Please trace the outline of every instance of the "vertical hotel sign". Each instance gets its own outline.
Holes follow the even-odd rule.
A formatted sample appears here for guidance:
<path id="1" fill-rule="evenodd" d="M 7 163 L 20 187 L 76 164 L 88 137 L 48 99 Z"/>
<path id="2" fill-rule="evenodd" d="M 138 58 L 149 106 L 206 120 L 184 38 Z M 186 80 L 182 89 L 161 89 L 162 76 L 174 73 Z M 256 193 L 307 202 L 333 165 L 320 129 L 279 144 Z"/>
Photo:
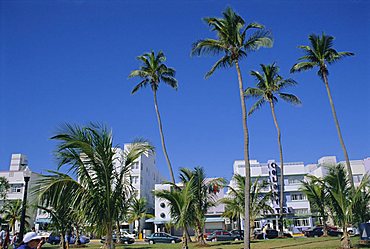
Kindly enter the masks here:
<path id="1" fill-rule="evenodd" d="M 277 169 L 278 167 L 276 163 L 274 162 L 269 162 L 268 165 L 271 190 L 272 192 L 272 202 L 274 210 L 279 210 L 280 206 L 279 205 L 280 203 L 278 191 L 278 184 Z"/>
<path id="2" fill-rule="evenodd" d="M 279 214 L 280 212 L 280 198 L 278 184 L 278 179 L 277 175 L 278 165 L 274 162 L 272 161 L 268 163 L 269 177 L 271 186 L 272 196 L 272 203 L 275 214 Z M 285 207 L 287 206 L 283 207 L 283 213 L 287 214 L 292 213 L 292 210 L 294 210 L 290 207 Z"/>

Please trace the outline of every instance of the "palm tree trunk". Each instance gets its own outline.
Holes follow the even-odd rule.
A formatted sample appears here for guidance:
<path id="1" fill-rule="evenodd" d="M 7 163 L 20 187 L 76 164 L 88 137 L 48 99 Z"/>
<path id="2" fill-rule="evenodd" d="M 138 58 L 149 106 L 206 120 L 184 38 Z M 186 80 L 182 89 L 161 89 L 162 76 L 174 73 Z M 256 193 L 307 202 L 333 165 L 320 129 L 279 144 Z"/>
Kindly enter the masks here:
<path id="1" fill-rule="evenodd" d="M 283 155 L 281 139 L 281 132 L 278 124 L 274 107 L 274 103 L 270 100 L 270 105 L 274 123 L 277 131 L 277 136 L 279 149 L 280 163 L 280 195 L 279 200 L 280 198 L 279 204 L 280 208 L 279 209 L 279 230 L 280 236 L 283 236 L 283 213 L 284 193 L 284 172 Z"/>
<path id="2" fill-rule="evenodd" d="M 341 240 L 341 248 L 351 248 L 351 245 L 350 238 L 347 231 L 347 226 L 343 226 L 343 236 Z"/>
<path id="3" fill-rule="evenodd" d="M 106 226 L 107 227 L 107 231 L 105 245 L 105 249 L 110 249 L 114 248 L 113 240 L 112 233 L 113 235 L 112 223 L 110 223 L 108 222 Z"/>
<path id="4" fill-rule="evenodd" d="M 247 116 L 245 99 L 244 92 L 242 77 L 241 72 L 238 61 L 236 59 L 235 64 L 238 76 L 239 87 L 239 91 L 241 103 L 242 111 L 242 118 L 244 138 L 244 150 L 245 172 L 246 176 L 244 195 L 245 193 L 245 210 L 244 231 L 244 249 L 250 249 L 250 192 L 250 174 L 249 151 L 249 137 L 247 123 Z"/>
<path id="5" fill-rule="evenodd" d="M 323 215 L 322 217 L 323 225 L 323 236 L 326 237 L 328 236 L 328 232 L 327 221 L 327 216 Z"/>
<path id="6" fill-rule="evenodd" d="M 182 238 L 183 240 L 182 245 L 182 249 L 188 249 L 188 245 L 187 234 L 187 230 L 185 226 L 183 229 L 183 238 Z"/>
<path id="7" fill-rule="evenodd" d="M 203 228 L 199 221 L 197 221 L 197 228 L 198 240 L 198 244 L 201 245 L 206 245 L 205 238 L 204 240 Z"/>
<path id="8" fill-rule="evenodd" d="M 158 107 L 157 100 L 156 91 L 153 91 L 154 97 L 154 103 L 158 121 L 159 129 L 161 139 L 162 147 L 167 163 L 171 178 L 172 181 L 175 185 L 175 179 L 173 171 L 169 157 L 167 153 L 163 131 L 161 119 L 160 114 Z"/>
<path id="9" fill-rule="evenodd" d="M 60 238 L 61 243 L 61 247 L 62 249 L 66 249 L 67 248 L 66 243 L 65 236 L 65 232 L 62 232 L 60 233 L 61 239 Z"/>
<path id="10" fill-rule="evenodd" d="M 337 131 L 341 146 L 342 146 L 343 151 L 346 163 L 347 170 L 350 180 L 351 185 L 354 190 L 354 185 L 352 172 L 351 168 L 348 154 L 343 139 L 339 123 L 334 105 L 330 90 L 326 73 L 325 73 L 323 69 L 323 78 L 326 89 L 328 96 L 332 112 Z"/>
<path id="11" fill-rule="evenodd" d="M 140 237 L 140 219 L 137 220 L 138 224 L 138 228 L 137 226 L 138 234 L 138 240 Z"/>

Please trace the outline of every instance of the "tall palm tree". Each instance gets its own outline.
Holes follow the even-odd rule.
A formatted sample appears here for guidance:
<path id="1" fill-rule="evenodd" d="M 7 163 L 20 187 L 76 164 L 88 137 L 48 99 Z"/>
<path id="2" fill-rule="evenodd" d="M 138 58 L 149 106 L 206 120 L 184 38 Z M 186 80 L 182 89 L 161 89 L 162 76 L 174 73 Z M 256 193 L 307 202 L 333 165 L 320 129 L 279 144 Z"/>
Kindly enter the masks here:
<path id="1" fill-rule="evenodd" d="M 273 210 L 269 204 L 272 197 L 272 191 L 265 191 L 269 184 L 268 182 L 257 177 L 251 185 L 250 200 L 250 230 L 246 232 L 251 235 L 254 229 L 254 221 L 265 213 L 273 213 Z M 234 187 L 229 186 L 230 191 L 227 197 L 223 198 L 220 202 L 225 204 L 226 213 L 224 213 L 224 216 L 231 214 L 235 217 L 239 214 L 241 214 L 245 204 L 245 194 L 244 190 L 245 188 L 246 180 L 243 176 L 236 174 L 233 178 L 236 186 Z M 238 227 L 240 230 L 240 223 Z"/>
<path id="2" fill-rule="evenodd" d="M 328 80 L 329 71 L 328 70 L 328 66 L 345 57 L 355 55 L 351 52 L 337 52 L 333 47 L 333 43 L 334 37 L 326 35 L 322 32 L 322 36 L 314 34 L 309 35 L 310 44 L 312 46 L 299 46 L 306 54 L 298 59 L 300 62 L 296 63 L 291 69 L 291 73 L 309 70 L 315 67 L 319 68 L 318 75 L 323 81 L 326 89 L 330 104 L 340 143 L 343 150 L 347 168 L 347 171 L 350 176 L 350 184 L 354 187 L 352 172 L 346 146 L 345 146 L 341 131 L 334 104 Z"/>
<path id="3" fill-rule="evenodd" d="M 5 204 L 2 211 L 3 215 L 3 219 L 8 222 L 12 230 L 12 233 L 15 234 L 15 226 L 16 222 L 21 220 L 22 206 L 22 201 L 20 200 L 13 200 L 15 201 L 10 201 Z M 29 225 L 27 220 L 31 218 L 26 214 L 26 217 L 25 222 Z"/>
<path id="4" fill-rule="evenodd" d="M 223 18 L 216 18 L 214 17 L 204 18 L 205 22 L 210 26 L 212 31 L 215 31 L 217 35 L 217 39 L 209 39 L 199 40 L 193 44 L 192 55 L 209 55 L 223 55 L 206 74 L 206 79 L 214 73 L 216 69 L 232 67 L 235 65 L 238 78 L 239 93 L 240 97 L 242 112 L 242 120 L 244 140 L 244 151 L 245 169 L 247 182 L 245 191 L 247 198 L 245 198 L 245 224 L 246 230 L 249 230 L 249 209 L 250 175 L 249 152 L 249 138 L 247 122 L 247 115 L 244 94 L 244 89 L 242 76 L 239 63 L 241 59 L 247 56 L 247 52 L 258 50 L 261 47 L 272 47 L 272 39 L 269 32 L 265 31 L 263 25 L 256 23 L 251 23 L 246 26 L 243 18 L 236 13 L 231 8 L 227 8 L 223 13 Z M 250 240 L 249 233 L 245 232 L 244 248 L 250 248 Z M 257 31 L 253 32 L 249 38 L 246 33 L 252 29 L 257 29 Z"/>
<path id="5" fill-rule="evenodd" d="M 193 183 L 194 179 L 192 178 L 188 183 L 181 187 L 174 187 L 172 183 L 170 190 L 159 190 L 154 192 L 155 196 L 164 200 L 168 201 L 170 208 L 170 212 L 173 222 L 177 228 L 183 228 L 183 238 L 182 236 L 183 241 L 182 248 L 184 249 L 188 249 L 188 239 L 186 233 L 187 227 L 193 223 L 195 210 L 193 205 L 194 195 Z"/>
<path id="6" fill-rule="evenodd" d="M 253 113 L 256 110 L 260 108 L 263 104 L 267 102 L 270 106 L 273 119 L 277 132 L 277 138 L 279 151 L 280 161 L 280 184 L 279 221 L 279 225 L 280 235 L 283 236 L 283 215 L 284 193 L 284 173 L 283 152 L 281 140 L 281 132 L 276 116 L 275 109 L 275 105 L 278 101 L 278 97 L 285 101 L 289 103 L 296 104 L 300 104 L 301 102 L 298 97 L 292 94 L 282 92 L 285 88 L 289 86 L 293 86 L 297 84 L 293 79 L 283 79 L 283 77 L 279 75 L 279 67 L 274 63 L 270 65 L 261 64 L 262 73 L 255 71 L 251 71 L 251 75 L 255 78 L 257 82 L 257 88 L 248 87 L 245 92 L 247 97 L 254 97 L 259 99 L 256 102 L 251 108 L 249 112 L 249 115 Z"/>
<path id="7" fill-rule="evenodd" d="M 178 83 L 175 77 L 175 69 L 168 67 L 164 64 L 166 58 L 163 52 L 159 51 L 157 55 L 152 50 L 150 53 L 146 53 L 136 58 L 143 63 L 140 69 L 134 70 L 129 74 L 129 78 L 138 77 L 142 79 L 140 83 L 138 83 L 132 91 L 132 95 L 140 89 L 149 85 L 153 92 L 154 100 L 154 104 L 158 122 L 160 135 L 161 139 L 162 147 L 167 163 L 171 178 L 172 182 L 175 183 L 175 180 L 172 166 L 167 152 L 164 135 L 163 131 L 161 118 L 158 106 L 157 97 L 157 92 L 161 81 L 173 88 L 177 90 Z"/>
<path id="8" fill-rule="evenodd" d="M 147 202 L 145 198 L 138 198 L 140 199 L 134 198 L 131 203 L 128 213 L 129 221 L 130 223 L 133 222 L 137 221 L 138 225 L 137 227 L 138 235 L 139 237 L 141 233 L 140 226 L 140 221 L 142 220 L 140 219 L 153 217 L 153 215 L 148 214 L 147 211 Z"/>
<path id="9" fill-rule="evenodd" d="M 204 169 L 201 167 L 196 167 L 192 170 L 185 168 L 180 168 L 180 179 L 184 185 L 185 184 L 194 183 L 192 188 L 194 191 L 193 195 L 194 199 L 192 201 L 194 206 L 195 214 L 195 222 L 197 233 L 198 238 L 197 239 L 199 245 L 205 245 L 206 243 L 204 239 L 204 228 L 205 224 L 206 214 L 210 208 L 216 205 L 216 194 L 221 190 L 221 186 L 225 185 L 225 181 L 223 178 L 219 178 L 207 179 Z"/>
<path id="10" fill-rule="evenodd" d="M 318 213 L 322 220 L 324 236 L 327 236 L 327 230 L 328 210 L 327 205 L 328 207 L 328 199 L 327 199 L 325 186 L 320 180 L 320 179 L 314 176 L 308 176 L 308 178 L 306 181 L 302 181 L 302 186 L 300 189 L 307 197 L 309 201 L 311 206 L 311 210 L 315 210 Z"/>
<path id="11" fill-rule="evenodd" d="M 93 124 L 83 127 L 66 124 L 58 134 L 52 137 L 53 140 L 59 141 L 55 154 L 58 161 L 58 169 L 65 165 L 68 169 L 66 170 L 72 175 L 56 172 L 52 175 L 44 177 L 39 183 L 40 187 L 38 191 L 40 198 L 40 202 L 46 207 L 52 206 L 57 206 L 63 198 L 63 192 L 70 193 L 70 199 L 68 202 L 72 209 L 83 210 L 88 222 L 95 225 L 99 232 L 106 234 L 105 248 L 110 249 L 114 247 L 112 240 L 113 225 L 116 221 L 119 214 L 119 209 L 123 204 L 133 193 L 131 184 L 128 176 L 131 170 L 131 166 L 138 157 L 144 153 L 153 151 L 153 147 L 147 143 L 142 142 L 134 143 L 126 150 L 122 150 L 117 148 L 113 148 L 113 140 L 111 131 L 104 126 Z"/>

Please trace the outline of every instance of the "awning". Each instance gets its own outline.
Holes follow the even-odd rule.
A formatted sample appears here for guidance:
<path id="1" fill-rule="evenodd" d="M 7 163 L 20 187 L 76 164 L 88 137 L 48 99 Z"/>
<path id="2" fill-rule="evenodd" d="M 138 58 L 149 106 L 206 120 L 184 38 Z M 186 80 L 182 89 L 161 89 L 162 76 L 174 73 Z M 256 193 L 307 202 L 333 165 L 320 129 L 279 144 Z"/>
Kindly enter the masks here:
<path id="1" fill-rule="evenodd" d="M 51 219 L 49 218 L 37 218 L 35 222 L 38 223 L 50 223 L 51 221 Z"/>
<path id="2" fill-rule="evenodd" d="M 209 223 L 218 222 L 225 222 L 225 218 L 219 217 L 208 217 L 210 218 L 206 218 L 205 222 Z"/>
<path id="3" fill-rule="evenodd" d="M 168 223 L 172 220 L 169 219 L 155 218 L 151 218 L 144 221 L 147 222 L 148 222 L 156 224 L 163 224 Z"/>

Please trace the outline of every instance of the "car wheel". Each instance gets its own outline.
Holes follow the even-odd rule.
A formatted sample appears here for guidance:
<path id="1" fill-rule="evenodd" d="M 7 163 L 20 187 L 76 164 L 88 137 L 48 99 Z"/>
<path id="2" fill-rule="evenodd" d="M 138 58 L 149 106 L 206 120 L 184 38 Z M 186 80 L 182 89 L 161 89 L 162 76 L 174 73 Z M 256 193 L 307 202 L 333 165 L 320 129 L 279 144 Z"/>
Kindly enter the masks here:
<path id="1" fill-rule="evenodd" d="M 175 240 L 171 240 L 171 243 L 174 244 L 177 242 Z"/>
<path id="2" fill-rule="evenodd" d="M 211 241 L 213 242 L 217 242 L 217 238 L 213 238 Z"/>
<path id="3" fill-rule="evenodd" d="M 239 241 L 239 239 L 237 237 L 233 240 L 235 241 Z"/>
<path id="4" fill-rule="evenodd" d="M 128 241 L 125 241 L 122 243 L 127 245 L 128 243 Z"/>
<path id="5" fill-rule="evenodd" d="M 149 244 L 154 244 L 154 241 L 153 240 L 149 240 Z"/>

